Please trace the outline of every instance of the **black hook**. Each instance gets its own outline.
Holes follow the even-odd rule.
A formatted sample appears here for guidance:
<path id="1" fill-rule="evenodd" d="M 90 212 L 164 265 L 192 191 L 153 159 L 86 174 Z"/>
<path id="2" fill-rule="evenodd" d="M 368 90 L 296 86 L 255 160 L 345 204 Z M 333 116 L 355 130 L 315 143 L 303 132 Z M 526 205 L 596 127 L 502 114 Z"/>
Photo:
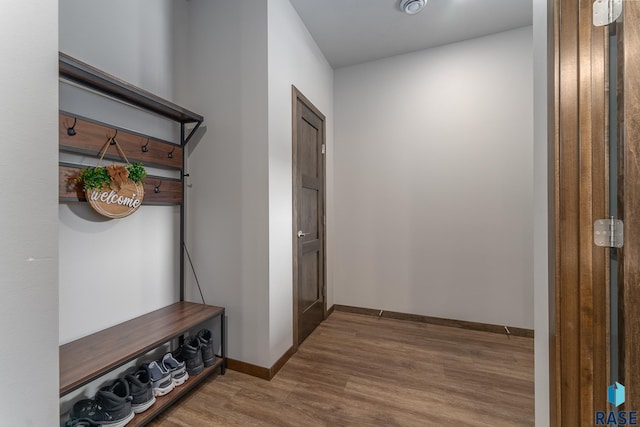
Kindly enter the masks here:
<path id="1" fill-rule="evenodd" d="M 175 150 L 175 145 L 172 150 L 170 150 L 172 151 L 168 153 L 168 158 L 173 158 L 173 153 Z"/>
<path id="2" fill-rule="evenodd" d="M 147 138 L 147 140 L 146 144 L 144 144 L 141 148 L 142 152 L 144 153 L 148 152 L 149 138 Z"/>
<path id="3" fill-rule="evenodd" d="M 156 193 L 156 194 L 160 192 L 160 188 L 162 181 L 160 180 L 158 184 L 154 187 L 154 193 Z"/>
<path id="4" fill-rule="evenodd" d="M 67 128 L 67 132 L 69 136 L 75 136 L 76 134 L 75 127 L 77 122 L 77 118 L 74 117 L 74 121 L 72 126 Z"/>
<path id="5" fill-rule="evenodd" d="M 115 129 L 115 133 L 111 138 L 110 136 L 109 141 L 110 145 L 115 145 L 116 143 L 115 137 L 117 136 L 118 131 L 119 130 Z"/>

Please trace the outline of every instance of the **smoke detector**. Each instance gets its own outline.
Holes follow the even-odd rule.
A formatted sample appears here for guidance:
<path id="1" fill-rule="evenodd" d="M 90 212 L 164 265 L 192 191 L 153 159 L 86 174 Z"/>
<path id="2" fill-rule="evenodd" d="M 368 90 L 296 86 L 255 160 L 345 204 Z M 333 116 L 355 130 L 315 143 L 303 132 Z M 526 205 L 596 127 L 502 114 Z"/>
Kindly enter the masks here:
<path id="1" fill-rule="evenodd" d="M 419 12 L 425 7 L 427 0 L 402 0 L 400 4 L 401 10 L 405 13 L 411 15 L 415 14 Z"/>

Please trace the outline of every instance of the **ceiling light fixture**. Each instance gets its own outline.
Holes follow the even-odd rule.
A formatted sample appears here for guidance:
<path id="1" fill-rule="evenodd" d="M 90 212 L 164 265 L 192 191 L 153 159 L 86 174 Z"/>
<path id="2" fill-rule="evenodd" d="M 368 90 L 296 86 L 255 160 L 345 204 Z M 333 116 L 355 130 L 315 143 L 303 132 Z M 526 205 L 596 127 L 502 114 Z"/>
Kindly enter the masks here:
<path id="1" fill-rule="evenodd" d="M 427 0 L 401 0 L 400 7 L 403 12 L 410 15 L 416 14 L 422 10 L 425 7 Z"/>

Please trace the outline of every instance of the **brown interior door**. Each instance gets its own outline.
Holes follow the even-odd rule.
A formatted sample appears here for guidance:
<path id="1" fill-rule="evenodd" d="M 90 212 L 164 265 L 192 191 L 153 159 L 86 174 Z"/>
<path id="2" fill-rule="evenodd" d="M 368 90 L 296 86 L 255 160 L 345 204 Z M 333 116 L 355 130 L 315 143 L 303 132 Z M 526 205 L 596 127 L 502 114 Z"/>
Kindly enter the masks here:
<path id="1" fill-rule="evenodd" d="M 555 159 L 555 270 L 551 321 L 556 323 L 551 331 L 552 426 L 594 425 L 595 412 L 637 411 L 640 405 L 640 237 L 640 54 L 640 1 L 622 1 L 622 17 L 606 27 L 593 27 L 593 2 L 578 0 L 555 0 L 555 137 L 554 153 Z M 610 216 L 619 217 L 624 222 L 624 242 L 620 249 L 593 247 L 593 221 Z M 625 386 L 625 400 L 617 406 L 610 400 L 608 390 L 616 381 Z"/>
<path id="2" fill-rule="evenodd" d="M 325 296 L 325 262 L 324 258 L 325 238 L 324 222 L 325 180 L 323 151 L 325 136 L 325 117 L 300 93 L 294 87 L 293 92 L 294 129 L 293 140 L 294 188 L 293 187 L 294 209 L 293 223 L 294 230 L 294 342 L 300 345 L 324 318 L 326 309 Z"/>
<path id="3" fill-rule="evenodd" d="M 608 336 L 609 324 L 609 256 L 611 249 L 594 245 L 594 222 L 609 216 L 608 145 L 608 63 L 607 58 L 609 27 L 593 25 L 593 2 L 580 0 L 554 0 L 554 92 L 553 116 L 554 126 L 550 151 L 554 159 L 550 177 L 553 183 L 553 193 L 550 199 L 554 221 L 550 264 L 553 274 L 550 278 L 550 337 L 551 425 L 560 427 L 594 425 L 595 411 L 607 411 L 607 388 L 609 384 Z M 543 424 L 546 420 L 536 420 Z"/>

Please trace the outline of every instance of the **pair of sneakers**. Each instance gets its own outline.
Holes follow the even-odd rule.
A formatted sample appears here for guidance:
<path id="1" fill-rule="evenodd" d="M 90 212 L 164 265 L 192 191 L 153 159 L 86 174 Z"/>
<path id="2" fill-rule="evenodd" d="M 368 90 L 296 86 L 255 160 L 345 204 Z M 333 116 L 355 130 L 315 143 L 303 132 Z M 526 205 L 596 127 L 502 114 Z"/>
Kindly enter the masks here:
<path id="1" fill-rule="evenodd" d="M 156 402 L 156 396 L 161 396 L 167 394 L 176 386 L 183 384 L 188 378 L 184 362 L 177 361 L 170 353 L 166 353 L 161 360 L 141 365 L 136 371 L 116 380 L 111 384 L 100 389 L 93 399 L 82 399 L 73 406 L 70 419 L 63 423 L 63 427 L 123 427 L 133 419 L 134 414 L 144 412 Z"/>
<path id="2" fill-rule="evenodd" d="M 189 377 L 186 368 L 185 362 L 180 362 L 173 357 L 172 353 L 168 352 L 160 360 L 154 361 L 144 365 L 150 372 L 153 396 L 162 396 L 172 391 L 175 387 L 183 384 Z"/>
<path id="3" fill-rule="evenodd" d="M 65 427 L 95 426 L 112 427 L 123 427 L 127 424 L 134 418 L 134 414 L 132 406 L 132 399 L 128 382 L 123 378 L 119 378 L 109 385 L 100 389 L 96 394 L 93 399 L 82 399 L 74 404 L 70 415 L 71 419 L 64 424 Z"/>
<path id="4" fill-rule="evenodd" d="M 186 364 L 186 369 L 189 375 L 197 375 L 203 371 L 204 367 L 208 367 L 214 364 L 216 359 L 213 342 L 213 337 L 211 331 L 207 329 L 201 329 L 196 335 L 186 337 L 181 349 L 180 355 Z"/>
<path id="5" fill-rule="evenodd" d="M 123 378 L 119 378 L 109 385 L 100 389 L 93 399 L 84 399 L 74 404 L 71 413 L 71 418 L 62 425 L 65 427 L 93 427 L 97 426 L 112 427 L 123 427 L 138 413 L 144 412 L 154 404 L 156 400 L 152 390 L 152 375 L 148 368 L 143 365 L 133 372 L 125 375 Z"/>

